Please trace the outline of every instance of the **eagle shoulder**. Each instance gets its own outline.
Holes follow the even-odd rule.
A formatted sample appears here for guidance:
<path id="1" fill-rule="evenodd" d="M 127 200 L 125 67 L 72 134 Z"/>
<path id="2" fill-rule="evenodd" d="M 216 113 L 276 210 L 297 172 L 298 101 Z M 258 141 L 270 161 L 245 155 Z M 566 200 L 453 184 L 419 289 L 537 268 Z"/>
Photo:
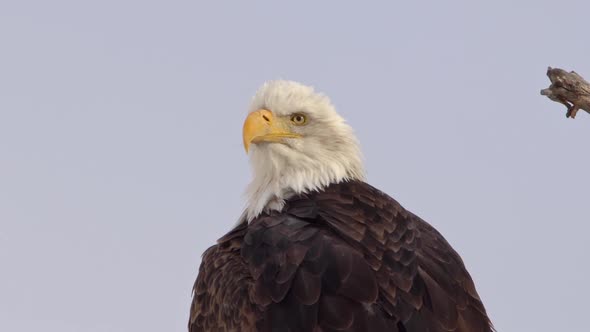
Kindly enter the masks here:
<path id="1" fill-rule="evenodd" d="M 325 190 L 295 197 L 286 204 L 286 212 L 300 217 L 325 223 L 330 229 L 352 247 L 359 251 L 370 266 L 379 286 L 378 306 L 404 331 L 426 331 L 487 332 L 493 329 L 473 282 L 460 257 L 440 233 L 423 220 L 405 209 L 394 199 L 377 189 L 361 181 L 351 181 L 329 186 Z"/>
<path id="2" fill-rule="evenodd" d="M 207 332 L 211 331 L 228 332 L 254 332 L 257 314 L 257 309 L 249 300 L 248 292 L 252 284 L 248 269 L 240 255 L 240 249 L 243 237 L 246 229 L 244 225 L 240 225 L 219 240 L 217 244 L 207 249 L 203 254 L 197 278 L 193 287 L 193 297 L 190 311 L 188 327 L 190 332 Z"/>

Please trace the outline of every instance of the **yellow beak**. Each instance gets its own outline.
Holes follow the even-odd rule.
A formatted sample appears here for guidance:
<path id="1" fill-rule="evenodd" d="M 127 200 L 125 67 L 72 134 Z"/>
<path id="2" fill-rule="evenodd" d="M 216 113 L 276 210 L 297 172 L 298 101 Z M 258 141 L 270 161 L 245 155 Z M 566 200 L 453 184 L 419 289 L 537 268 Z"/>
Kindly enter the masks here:
<path id="1" fill-rule="evenodd" d="M 282 119 L 276 119 L 271 111 L 263 109 L 250 113 L 245 120 L 243 128 L 243 142 L 246 152 L 248 152 L 251 143 L 268 142 L 280 142 L 285 138 L 293 138 L 302 137 L 298 134 L 293 133 L 288 130 L 288 126 L 283 123 Z"/>

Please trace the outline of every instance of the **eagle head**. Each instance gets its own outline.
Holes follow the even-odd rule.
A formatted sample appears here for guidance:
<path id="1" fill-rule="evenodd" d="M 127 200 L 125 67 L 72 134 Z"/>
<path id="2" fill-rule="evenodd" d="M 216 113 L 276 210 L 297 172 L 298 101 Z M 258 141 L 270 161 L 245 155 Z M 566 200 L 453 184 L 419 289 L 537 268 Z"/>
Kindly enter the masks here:
<path id="1" fill-rule="evenodd" d="M 351 128 L 337 112 L 327 96 L 316 92 L 313 88 L 293 81 L 278 80 L 265 83 L 254 96 L 250 109 L 243 126 L 243 144 L 251 162 L 253 177 L 247 189 L 247 200 L 246 217 L 249 222 L 263 211 L 280 210 L 290 196 L 320 189 L 330 184 L 353 179 L 358 180 L 364 179 L 364 171 L 359 144 Z"/>

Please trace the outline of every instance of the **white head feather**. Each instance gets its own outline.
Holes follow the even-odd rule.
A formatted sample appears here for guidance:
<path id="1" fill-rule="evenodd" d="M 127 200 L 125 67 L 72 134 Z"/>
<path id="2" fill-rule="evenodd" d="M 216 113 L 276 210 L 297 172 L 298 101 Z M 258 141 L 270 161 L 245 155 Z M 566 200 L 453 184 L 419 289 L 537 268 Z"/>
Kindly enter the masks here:
<path id="1" fill-rule="evenodd" d="M 315 91 L 310 87 L 291 81 L 278 80 L 265 83 L 254 96 L 249 112 L 265 109 L 271 111 L 277 117 L 289 117 L 294 113 L 304 113 L 309 120 L 302 126 L 294 126 L 289 129 L 302 136 L 298 138 L 287 138 L 278 143 L 253 144 L 249 150 L 249 155 L 253 173 L 253 178 L 246 191 L 247 199 L 246 217 L 249 222 L 264 211 L 279 210 L 283 207 L 285 200 L 293 195 L 322 189 L 330 184 L 353 179 L 364 180 L 364 169 L 359 144 L 352 129 L 335 110 L 328 97 Z"/>

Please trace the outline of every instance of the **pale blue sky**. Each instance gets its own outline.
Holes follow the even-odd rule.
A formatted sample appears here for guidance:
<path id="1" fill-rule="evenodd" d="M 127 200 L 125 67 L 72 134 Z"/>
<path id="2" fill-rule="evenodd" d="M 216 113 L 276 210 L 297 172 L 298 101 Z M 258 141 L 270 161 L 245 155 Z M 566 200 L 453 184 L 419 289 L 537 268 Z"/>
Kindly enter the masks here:
<path id="1" fill-rule="evenodd" d="M 499 332 L 587 331 L 590 262 L 588 187 L 590 115 L 581 111 L 576 120 L 565 119 L 565 108 L 538 94 L 548 83 L 545 72 L 548 65 L 573 69 L 590 79 L 589 1 L 487 1 L 358 2 L 354 3 L 299 1 L 288 5 L 266 2 L 128 1 L 21 1 L 0 2 L 0 331 L 32 331 L 185 331 L 190 295 L 202 251 L 233 226 L 244 204 L 242 193 L 250 175 L 241 143 L 241 127 L 251 96 L 263 81 L 278 78 L 299 80 L 327 93 L 357 132 L 365 153 L 369 182 L 387 192 L 439 229 L 461 255 Z"/>

